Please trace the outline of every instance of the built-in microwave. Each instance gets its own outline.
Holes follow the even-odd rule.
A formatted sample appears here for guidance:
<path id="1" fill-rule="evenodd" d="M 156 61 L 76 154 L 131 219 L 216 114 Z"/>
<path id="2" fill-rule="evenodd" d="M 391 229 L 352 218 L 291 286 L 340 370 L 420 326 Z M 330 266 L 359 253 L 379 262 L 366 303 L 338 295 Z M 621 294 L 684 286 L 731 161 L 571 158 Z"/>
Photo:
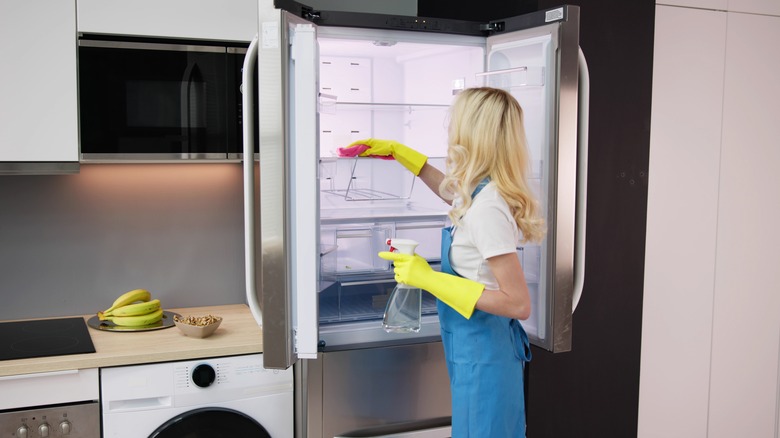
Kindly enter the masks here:
<path id="1" fill-rule="evenodd" d="M 141 160 L 145 161 L 206 160 L 240 159 L 242 148 L 241 70 L 248 43 L 166 40 L 109 37 L 102 35 L 80 35 L 78 47 L 79 113 L 81 161 L 87 162 Z"/>

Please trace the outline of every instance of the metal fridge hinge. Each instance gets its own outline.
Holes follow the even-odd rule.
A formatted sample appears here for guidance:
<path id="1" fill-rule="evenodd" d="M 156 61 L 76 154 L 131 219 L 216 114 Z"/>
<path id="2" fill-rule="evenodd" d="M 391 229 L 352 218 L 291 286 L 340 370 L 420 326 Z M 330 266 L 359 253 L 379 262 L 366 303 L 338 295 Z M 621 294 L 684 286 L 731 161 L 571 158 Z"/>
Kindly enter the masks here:
<path id="1" fill-rule="evenodd" d="M 492 32 L 500 32 L 504 30 L 505 24 L 504 22 L 491 22 L 489 23 L 480 25 L 480 29 L 481 31 Z"/>
<path id="2" fill-rule="evenodd" d="M 310 7 L 304 6 L 303 5 L 301 12 L 301 17 L 310 21 L 315 21 L 321 19 L 321 12 L 317 11 Z"/>

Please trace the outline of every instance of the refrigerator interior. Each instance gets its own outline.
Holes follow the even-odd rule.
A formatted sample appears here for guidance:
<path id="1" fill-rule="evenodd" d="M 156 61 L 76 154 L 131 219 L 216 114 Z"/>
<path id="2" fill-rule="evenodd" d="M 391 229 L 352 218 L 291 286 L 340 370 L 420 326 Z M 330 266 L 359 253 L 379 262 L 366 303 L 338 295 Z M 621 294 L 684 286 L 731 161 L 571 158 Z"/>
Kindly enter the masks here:
<path id="1" fill-rule="evenodd" d="M 526 114 L 527 133 L 533 159 L 531 185 L 538 195 L 544 195 L 541 191 L 548 134 L 545 77 L 545 42 L 533 42 L 511 47 L 500 47 L 486 55 L 485 38 L 411 34 L 402 32 L 319 27 L 318 32 L 319 59 L 320 241 L 320 270 L 319 317 L 320 327 L 354 321 L 381 320 L 389 293 L 395 285 L 391 265 L 377 256 L 377 252 L 387 249 L 386 238 L 412 238 L 421 244 L 416 250 L 435 267 L 440 260 L 440 229 L 446 225 L 449 206 L 432 193 L 425 185 L 395 161 L 372 158 L 339 158 L 338 149 L 360 139 L 373 138 L 391 139 L 410 146 L 428 156 L 429 163 L 443 170 L 447 146 L 448 109 L 458 91 L 468 87 L 487 85 L 508 89 L 519 100 Z M 533 314 L 524 324 L 530 336 L 543 336 L 545 304 L 539 294 L 543 255 L 542 245 L 518 246 L 518 254 L 531 290 Z M 435 298 L 424 292 L 423 313 L 435 317 Z M 485 75 L 486 68 L 500 72 Z"/>

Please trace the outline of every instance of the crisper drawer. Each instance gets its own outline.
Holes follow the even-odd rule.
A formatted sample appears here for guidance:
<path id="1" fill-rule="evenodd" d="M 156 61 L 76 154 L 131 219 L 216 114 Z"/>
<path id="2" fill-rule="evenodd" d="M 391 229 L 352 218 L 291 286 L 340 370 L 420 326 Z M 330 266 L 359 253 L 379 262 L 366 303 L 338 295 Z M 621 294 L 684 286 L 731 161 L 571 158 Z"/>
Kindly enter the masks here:
<path id="1" fill-rule="evenodd" d="M 441 260 L 441 230 L 446 224 L 443 216 L 441 219 L 428 221 L 415 221 L 411 222 L 397 221 L 395 225 L 395 237 L 401 239 L 410 239 L 419 243 L 414 253 L 416 253 L 430 262 Z"/>
<path id="2" fill-rule="evenodd" d="M 396 226 L 392 223 L 380 223 L 378 224 L 354 224 L 324 225 L 321 230 L 321 273 L 324 278 L 340 275 L 348 275 L 386 272 L 390 270 L 390 262 L 380 258 L 377 253 L 387 249 L 386 241 L 393 236 Z"/>
<path id="3" fill-rule="evenodd" d="M 331 282 L 319 292 L 319 318 L 320 324 L 337 323 L 370 320 L 382 320 L 390 294 L 397 284 L 390 273 L 388 278 L 381 280 Z M 428 315 L 437 313 L 435 297 L 426 291 L 422 291 L 422 315 Z"/>
<path id="4" fill-rule="evenodd" d="M 378 252 L 388 250 L 387 240 L 392 238 L 409 239 L 419 242 L 415 252 L 430 262 L 440 261 L 441 230 L 445 225 L 445 216 L 441 216 L 422 220 L 399 217 L 393 221 L 329 224 L 322 225 L 320 237 L 321 268 L 321 277 L 325 279 L 340 279 L 357 275 L 391 273 L 390 262 L 379 257 Z"/>

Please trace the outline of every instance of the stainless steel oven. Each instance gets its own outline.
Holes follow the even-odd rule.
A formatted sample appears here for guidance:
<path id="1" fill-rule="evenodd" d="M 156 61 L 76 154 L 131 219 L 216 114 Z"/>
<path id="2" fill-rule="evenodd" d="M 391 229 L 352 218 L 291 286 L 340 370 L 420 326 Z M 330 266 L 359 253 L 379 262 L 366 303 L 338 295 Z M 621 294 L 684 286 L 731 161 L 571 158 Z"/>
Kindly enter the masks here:
<path id="1" fill-rule="evenodd" d="M 99 398 L 99 385 L 97 369 L 86 369 L 7 376 L 0 377 L 0 436 L 20 438 L 45 437 L 95 438 L 101 437 Z"/>

